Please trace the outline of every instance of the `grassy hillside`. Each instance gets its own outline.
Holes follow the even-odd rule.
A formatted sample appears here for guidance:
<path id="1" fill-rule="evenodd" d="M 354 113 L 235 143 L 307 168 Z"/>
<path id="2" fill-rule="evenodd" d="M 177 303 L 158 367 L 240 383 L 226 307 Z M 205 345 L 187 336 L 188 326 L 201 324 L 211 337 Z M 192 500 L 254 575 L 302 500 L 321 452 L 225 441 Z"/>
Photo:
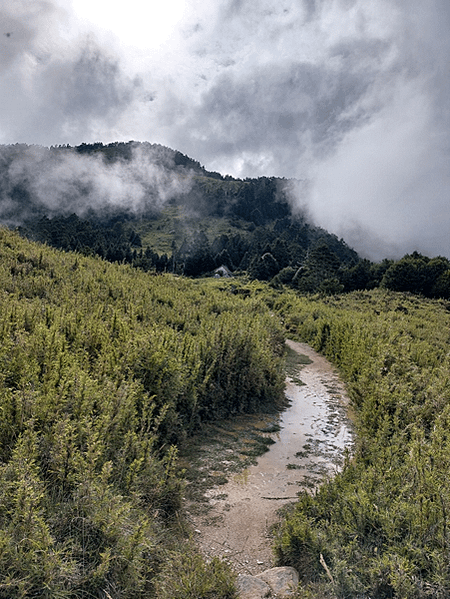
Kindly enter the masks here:
<path id="1" fill-rule="evenodd" d="M 190 238 L 193 232 L 200 231 L 205 231 L 209 240 L 213 241 L 224 235 L 232 236 L 240 235 L 250 239 L 249 229 L 253 228 L 249 223 L 240 219 L 220 217 L 208 217 L 200 218 L 194 214 L 189 214 L 181 206 L 166 206 L 159 215 L 151 219 L 141 219 L 127 224 L 129 230 L 139 233 L 143 248 L 149 247 L 158 254 L 172 255 L 174 248 L 180 248 L 186 239 Z"/>
<path id="2" fill-rule="evenodd" d="M 134 269 L 33 244 L 8 231 L 0 230 L 0 597 L 160 597 L 183 596 L 184 584 L 198 597 L 234 597 L 232 575 L 221 562 L 203 563 L 189 545 L 179 513 L 184 482 L 177 475 L 177 444 L 205 421 L 274 404 L 282 398 L 283 380 L 281 361 L 283 337 L 276 321 L 261 301 L 221 291 L 213 280 L 209 286 L 166 275 L 150 275 Z"/>
<path id="3" fill-rule="evenodd" d="M 283 332 L 308 342 L 337 365 L 348 385 L 357 427 L 357 446 L 341 473 L 312 495 L 304 494 L 287 518 L 274 547 L 280 563 L 296 566 L 303 582 L 299 596 L 320 599 L 420 599 L 450 596 L 450 486 L 447 479 L 450 465 L 450 311 L 448 302 L 380 289 L 326 297 L 300 295 L 297 291 L 259 282 L 247 284 L 235 280 L 193 280 L 140 270 L 28 242 L 11 231 L 0 230 L 0 597 L 98 598 L 231 599 L 235 596 L 233 575 L 223 562 L 205 563 L 195 550 L 182 516 L 181 501 L 185 482 L 178 472 L 177 445 L 207 421 L 278 404 L 283 396 Z"/>
<path id="4" fill-rule="evenodd" d="M 344 241 L 313 225 L 298 207 L 301 195 L 299 182 L 272 177 L 264 177 L 242 180 L 207 171 L 197 162 L 170 148 L 148 143 L 129 142 L 104 145 L 100 143 L 47 148 L 23 145 L 0 146 L 0 223 L 17 228 L 29 238 L 55 247 L 101 257 L 114 262 L 124 262 L 148 271 L 169 272 L 196 277 L 205 275 L 224 264 L 233 271 L 246 271 L 253 279 L 270 280 L 283 271 L 283 281 L 291 280 L 312 249 L 325 245 L 332 254 L 325 271 L 325 278 L 334 280 L 340 267 L 350 267 L 358 262 L 358 256 Z M 303 286 L 314 289 L 319 283 L 311 276 Z M 292 213 L 292 204 L 297 205 L 295 218 Z"/>
<path id="5" fill-rule="evenodd" d="M 338 365 L 347 383 L 357 423 L 357 445 L 355 454 L 347 463 L 343 472 L 319 490 L 314 496 L 304 495 L 286 521 L 276 546 L 279 562 L 298 567 L 304 586 L 302 597 L 355 599 L 420 598 L 444 598 L 450 595 L 449 529 L 450 497 L 449 471 L 450 463 L 450 305 L 446 302 L 434 301 L 403 294 L 376 290 L 322 300 L 302 298 L 292 293 L 284 293 L 274 304 L 274 308 L 283 316 L 287 330 L 307 341 Z"/>

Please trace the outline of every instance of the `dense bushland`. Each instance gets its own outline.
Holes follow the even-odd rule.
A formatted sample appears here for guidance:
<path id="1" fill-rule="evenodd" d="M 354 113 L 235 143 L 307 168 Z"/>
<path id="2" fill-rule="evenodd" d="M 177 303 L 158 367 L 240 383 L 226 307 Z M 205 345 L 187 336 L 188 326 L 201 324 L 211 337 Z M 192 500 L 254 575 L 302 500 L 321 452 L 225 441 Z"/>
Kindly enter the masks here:
<path id="1" fill-rule="evenodd" d="M 180 544 L 180 516 L 183 482 L 177 473 L 177 445 L 205 421 L 276 403 L 283 395 L 282 355 L 283 338 L 277 321 L 259 299 L 222 291 L 213 280 L 208 285 L 171 276 L 147 274 L 134 269 L 33 244 L 8 231 L 0 229 L 0 597 L 133 597 L 168 597 L 174 588 L 180 597 L 196 578 L 196 597 L 233 598 L 232 575 L 223 563 L 204 564 L 188 544 Z"/>
<path id="2" fill-rule="evenodd" d="M 376 290 L 325 299 L 299 297 L 289 292 L 271 300 L 275 309 L 283 316 L 287 330 L 309 343 L 338 365 L 347 383 L 356 419 L 357 441 L 354 455 L 347 460 L 343 472 L 325 484 L 313 495 L 304 494 L 285 523 L 275 547 L 280 562 L 298 567 L 304 586 L 304 596 L 351 598 L 442 598 L 450 596 L 450 486 L 448 476 L 450 464 L 450 306 L 445 302 L 421 299 L 411 295 Z"/>
<path id="3" fill-rule="evenodd" d="M 304 494 L 286 520 L 274 547 L 280 563 L 294 565 L 301 573 L 304 596 L 372 599 L 446 597 L 450 595 L 450 487 L 447 480 L 450 463 L 450 310 L 447 302 L 379 289 L 327 297 L 302 297 L 295 290 L 255 282 L 247 285 L 236 280 L 191 280 L 142 272 L 133 268 L 33 244 L 10 231 L 0 230 L 0 597 L 123 597 L 164 599 L 171 597 L 231 599 L 234 595 L 233 575 L 223 562 L 205 563 L 192 546 L 180 512 L 184 483 L 177 464 L 177 445 L 209 420 L 276 404 L 283 396 L 281 319 L 288 334 L 305 340 L 336 364 L 347 382 L 356 421 L 357 443 L 342 472 L 312 494 Z"/>

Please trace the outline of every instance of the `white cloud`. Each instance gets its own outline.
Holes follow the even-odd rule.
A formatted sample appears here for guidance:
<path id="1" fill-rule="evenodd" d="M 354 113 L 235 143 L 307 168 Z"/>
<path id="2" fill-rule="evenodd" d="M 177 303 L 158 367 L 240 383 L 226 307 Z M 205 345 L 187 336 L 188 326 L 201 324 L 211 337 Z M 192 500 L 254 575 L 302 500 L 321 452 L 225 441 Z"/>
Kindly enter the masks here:
<path id="1" fill-rule="evenodd" d="M 104 6 L 104 1 L 91 0 L 77 16 L 81 0 L 36 1 L 13 0 L 0 8 L 4 32 L 0 40 L 0 143 L 19 142 L 53 144 L 136 139 L 162 143 L 186 153 L 212 169 L 240 176 L 311 177 L 309 209 L 321 226 L 348 234 L 359 250 L 377 253 L 366 244 L 369 233 L 388 249 L 395 243 L 399 252 L 415 249 L 450 255 L 444 231 L 448 220 L 450 107 L 449 44 L 450 6 L 446 0 L 419 1 L 387 0 L 264 0 L 260 2 L 237 0 L 170 0 L 163 5 L 171 11 L 149 22 L 160 3 L 149 2 L 145 13 L 131 10 L 132 5 L 119 5 L 108 13 L 87 14 L 87 7 Z M 121 28 L 112 25 L 115 11 L 123 10 Z M 149 43 L 143 43 L 147 18 Z M 156 22 L 160 27 L 150 40 Z M 137 32 L 134 47 L 131 30 Z"/>

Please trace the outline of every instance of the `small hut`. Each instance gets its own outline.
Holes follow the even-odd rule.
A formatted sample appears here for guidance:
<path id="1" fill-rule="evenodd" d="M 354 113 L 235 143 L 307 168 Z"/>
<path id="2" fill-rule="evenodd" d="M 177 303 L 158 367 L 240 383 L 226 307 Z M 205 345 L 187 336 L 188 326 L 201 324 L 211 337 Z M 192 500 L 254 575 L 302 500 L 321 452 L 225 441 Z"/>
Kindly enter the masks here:
<path id="1" fill-rule="evenodd" d="M 223 265 L 221 265 L 221 266 L 214 270 L 214 277 L 217 278 L 229 278 L 233 277 L 232 273 L 227 266 Z"/>

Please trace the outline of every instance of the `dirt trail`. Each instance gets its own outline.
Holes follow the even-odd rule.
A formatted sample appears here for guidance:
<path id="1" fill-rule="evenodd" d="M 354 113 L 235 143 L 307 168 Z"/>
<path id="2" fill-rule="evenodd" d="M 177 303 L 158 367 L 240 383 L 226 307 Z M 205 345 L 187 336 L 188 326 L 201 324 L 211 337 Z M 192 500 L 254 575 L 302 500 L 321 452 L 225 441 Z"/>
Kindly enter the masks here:
<path id="1" fill-rule="evenodd" d="M 270 435 L 275 442 L 266 453 L 259 457 L 256 464 L 228 478 L 228 482 L 209 489 L 205 494 L 209 500 L 207 514 L 191 514 L 197 540 L 204 554 L 208 556 L 218 556 L 228 561 L 238 573 L 257 574 L 274 565 L 271 544 L 274 529 L 281 521 L 278 509 L 294 501 L 298 492 L 306 487 L 316 486 L 322 478 L 335 472 L 342 460 L 344 449 L 352 444 L 351 426 L 346 416 L 347 399 L 343 385 L 331 364 L 305 344 L 289 341 L 288 346 L 304 364 L 299 371 L 288 373 L 286 393 L 291 405 L 279 416 L 280 431 Z"/>

